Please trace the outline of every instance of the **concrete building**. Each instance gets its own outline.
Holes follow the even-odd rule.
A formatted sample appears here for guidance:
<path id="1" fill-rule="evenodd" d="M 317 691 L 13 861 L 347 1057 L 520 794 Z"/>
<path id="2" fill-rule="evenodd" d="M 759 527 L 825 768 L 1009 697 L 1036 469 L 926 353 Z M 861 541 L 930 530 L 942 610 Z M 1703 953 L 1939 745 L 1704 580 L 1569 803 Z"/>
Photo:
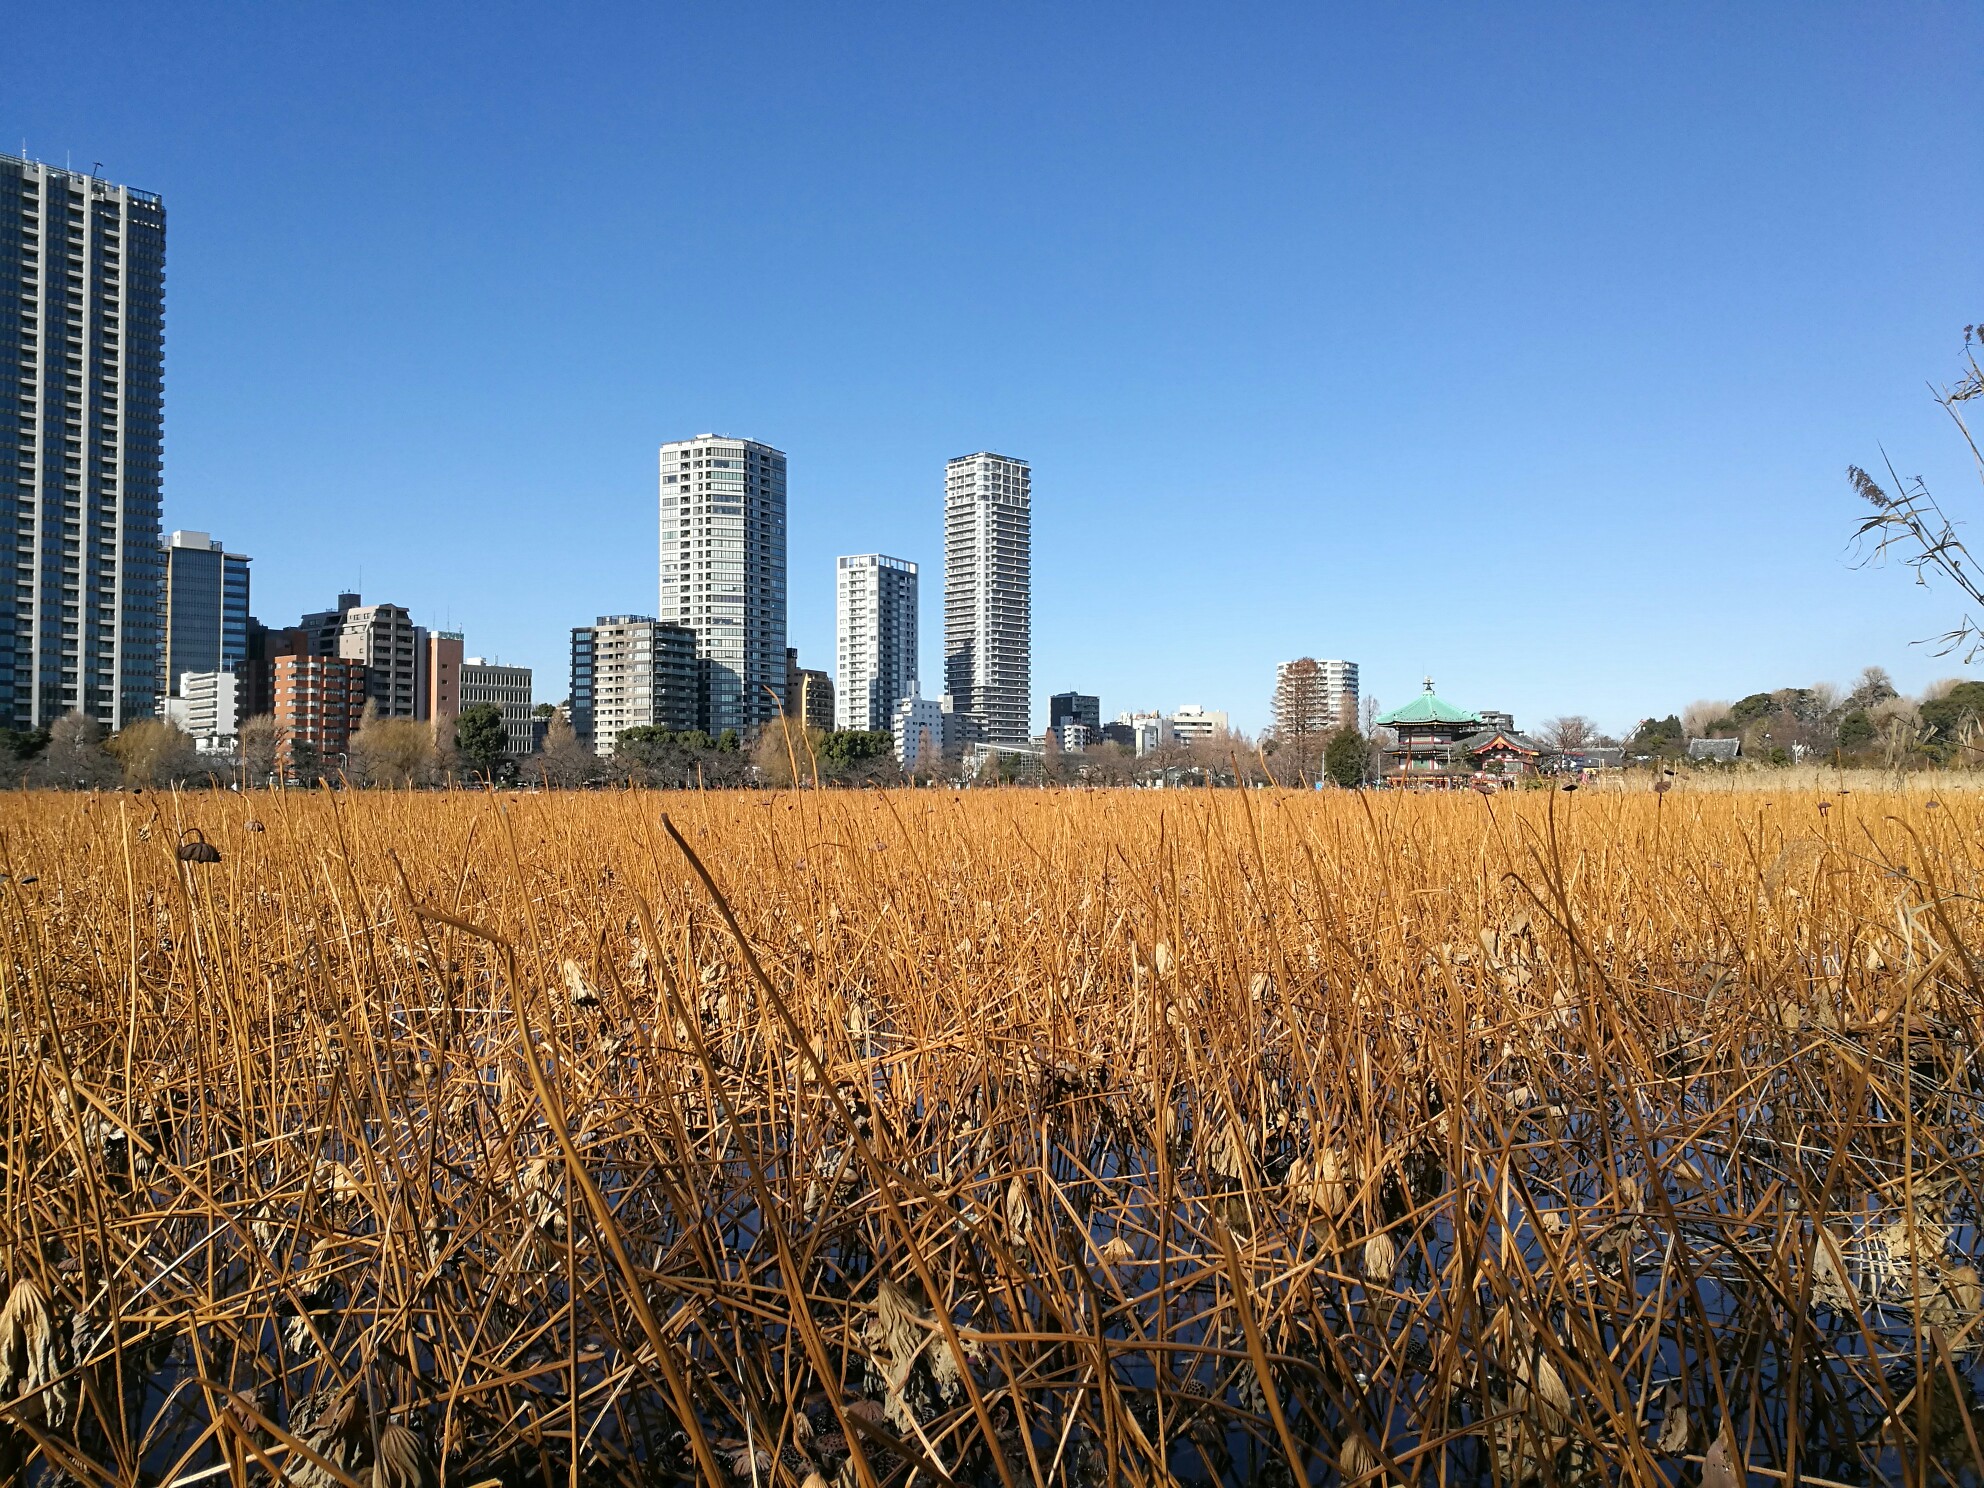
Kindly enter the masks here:
<path id="1" fill-rule="evenodd" d="M 154 714 L 162 683 L 160 532 L 165 211 L 157 195 L 10 155 L 0 155 L 0 356 L 10 389 L 0 404 L 0 440 L 8 465 L 0 477 L 0 534 L 12 557 L 0 564 L 0 724 L 23 729 L 46 726 L 70 711 L 82 711 L 113 730 Z"/>
<path id="2" fill-rule="evenodd" d="M 239 716 L 243 719 L 274 714 L 274 662 L 279 656 L 309 654 L 309 634 L 301 627 L 271 628 L 250 616 L 246 632 L 246 655 L 236 671 L 242 682 L 238 700 Z"/>
<path id="3" fill-rule="evenodd" d="M 468 657 L 461 663 L 459 675 L 459 710 L 483 704 L 493 704 L 501 710 L 508 742 L 507 752 L 514 758 L 524 758 L 535 750 L 536 730 L 533 713 L 532 672 L 529 667 L 505 665 L 479 657 Z"/>
<path id="4" fill-rule="evenodd" d="M 835 718 L 838 728 L 870 731 L 890 728 L 897 702 L 910 695 L 917 676 L 918 566 L 913 562 L 878 554 L 839 557 L 836 576 L 836 653 Z"/>
<path id="5" fill-rule="evenodd" d="M 236 671 L 185 672 L 178 678 L 172 693 L 161 702 L 163 715 L 193 738 L 197 749 L 203 752 L 217 752 L 232 748 L 238 735 L 240 718 L 238 707 L 241 683 Z"/>
<path id="6" fill-rule="evenodd" d="M 1098 741 L 1100 736 L 1099 727 L 1093 728 L 1084 723 L 1065 720 L 1049 731 L 1059 748 L 1064 752 L 1079 753 L 1088 749 L 1090 745 Z"/>
<path id="7" fill-rule="evenodd" d="M 594 625 L 572 630 L 570 705 L 573 731 L 599 755 L 610 756 L 621 731 L 647 725 L 681 733 L 699 728 L 697 636 L 688 627 L 640 615 L 600 615 Z"/>
<path id="8" fill-rule="evenodd" d="M 968 741 L 1030 747 L 1031 607 L 1030 471 L 1026 462 L 986 451 L 950 460 L 946 466 L 945 517 L 945 682 Z"/>
<path id="9" fill-rule="evenodd" d="M 425 630 L 414 625 L 406 608 L 391 604 L 364 605 L 358 593 L 340 593 L 336 609 L 306 614 L 301 621 L 312 654 L 357 661 L 365 667 L 369 698 L 381 718 L 425 716 Z"/>
<path id="10" fill-rule="evenodd" d="M 179 677 L 184 674 L 237 669 L 246 659 L 250 601 L 249 558 L 228 552 L 206 532 L 176 530 L 161 544 L 160 696 L 177 696 Z"/>
<path id="11" fill-rule="evenodd" d="M 1120 713 L 1117 723 L 1128 727 L 1131 746 L 1138 757 L 1144 756 L 1176 741 L 1171 720 L 1154 711 Z"/>
<path id="12" fill-rule="evenodd" d="M 834 728 L 834 699 L 833 680 L 827 672 L 800 667 L 796 648 L 788 647 L 785 694 L 787 717 L 802 724 L 805 728 L 829 731 Z"/>
<path id="13" fill-rule="evenodd" d="M 729 728 L 741 732 L 780 715 L 785 677 L 786 623 L 786 457 L 780 450 L 750 440 L 707 434 L 660 448 L 660 622 L 685 626 L 695 635 L 698 677 L 698 724 L 714 736 Z"/>
<path id="14" fill-rule="evenodd" d="M 364 663 L 331 655 L 281 655 L 274 660 L 274 712 L 278 733 L 278 757 L 286 774 L 307 761 L 331 773 L 342 768 L 352 735 L 358 730 L 369 694 Z"/>
<path id="15" fill-rule="evenodd" d="M 1275 733 L 1284 740 L 1313 734 L 1327 734 L 1359 724 L 1359 676 L 1356 662 L 1303 658 L 1278 664 L 1273 708 Z"/>
<path id="16" fill-rule="evenodd" d="M 460 631 L 432 631 L 424 636 L 423 703 L 421 715 L 439 724 L 458 716 L 462 705 L 462 670 L 465 639 Z"/>
<path id="17" fill-rule="evenodd" d="M 1178 742 L 1187 744 L 1208 741 L 1230 733 L 1228 713 L 1221 711 L 1208 710 L 1197 704 L 1186 704 L 1177 708 L 1168 720 L 1173 735 Z"/>
<path id="18" fill-rule="evenodd" d="M 890 732 L 894 734 L 896 759 L 905 770 L 914 769 L 922 761 L 941 759 L 945 752 L 945 714 L 941 702 L 922 698 L 916 682 L 912 679 L 907 693 L 896 703 L 890 721 Z"/>

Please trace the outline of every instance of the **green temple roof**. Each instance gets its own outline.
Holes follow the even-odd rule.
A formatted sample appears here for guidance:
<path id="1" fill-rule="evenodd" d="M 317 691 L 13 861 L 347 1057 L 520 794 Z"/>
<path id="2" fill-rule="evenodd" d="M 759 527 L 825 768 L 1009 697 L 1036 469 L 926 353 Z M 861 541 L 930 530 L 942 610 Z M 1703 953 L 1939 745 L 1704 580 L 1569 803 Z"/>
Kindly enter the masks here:
<path id="1" fill-rule="evenodd" d="M 1400 724 L 1463 723 L 1478 723 L 1477 715 L 1453 707 L 1442 700 L 1434 693 L 1432 680 L 1427 678 L 1424 692 L 1410 703 L 1381 716 L 1375 722 L 1382 727 Z"/>

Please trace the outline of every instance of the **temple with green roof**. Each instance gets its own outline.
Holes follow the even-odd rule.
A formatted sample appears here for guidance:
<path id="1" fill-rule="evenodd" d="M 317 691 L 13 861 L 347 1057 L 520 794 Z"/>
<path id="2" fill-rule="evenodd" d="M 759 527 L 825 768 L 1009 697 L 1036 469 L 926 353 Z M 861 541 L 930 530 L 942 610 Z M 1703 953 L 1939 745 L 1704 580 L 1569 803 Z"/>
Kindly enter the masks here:
<path id="1" fill-rule="evenodd" d="M 1513 728 L 1505 715 L 1485 716 L 1449 705 L 1434 692 L 1432 678 L 1427 678 L 1423 692 L 1411 702 L 1379 717 L 1375 723 L 1393 731 L 1395 743 L 1383 752 L 1382 777 L 1389 785 L 1437 787 L 1487 782 L 1537 773 L 1548 751 Z"/>

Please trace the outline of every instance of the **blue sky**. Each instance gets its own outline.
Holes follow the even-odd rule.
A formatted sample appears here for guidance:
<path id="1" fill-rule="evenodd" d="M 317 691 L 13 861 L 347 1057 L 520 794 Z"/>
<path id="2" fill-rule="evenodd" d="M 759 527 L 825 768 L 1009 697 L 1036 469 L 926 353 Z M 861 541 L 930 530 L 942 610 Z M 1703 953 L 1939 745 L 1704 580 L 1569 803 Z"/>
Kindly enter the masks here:
<path id="1" fill-rule="evenodd" d="M 1971 6 L 715 6 L 57 6 L 9 0 L 0 10 L 0 145 L 163 193 L 169 210 L 166 525 L 209 529 L 253 556 L 257 613 L 283 620 L 352 586 L 468 632 L 471 650 L 537 666 L 540 700 L 564 696 L 567 627 L 655 602 L 655 447 L 710 428 L 773 442 L 790 455 L 790 637 L 812 665 L 831 658 L 833 556 L 877 549 L 922 562 L 925 674 L 939 675 L 942 461 L 987 447 L 1034 463 L 1036 727 L 1051 690 L 1099 691 L 1106 712 L 1197 701 L 1262 725 L 1276 660 L 1306 654 L 1359 660 L 1368 695 L 1403 703 L 1430 671 L 1449 700 L 1541 718 L 1581 710 L 1611 728 L 1691 702 L 1888 666 L 1907 687 L 1957 670 L 1910 643 L 1954 618 L 1954 598 L 1848 565 L 1846 464 L 1889 452 L 1973 511 L 1984 501 L 1924 383 L 1953 378 L 1962 325 L 1982 319 L 1984 13 Z"/>

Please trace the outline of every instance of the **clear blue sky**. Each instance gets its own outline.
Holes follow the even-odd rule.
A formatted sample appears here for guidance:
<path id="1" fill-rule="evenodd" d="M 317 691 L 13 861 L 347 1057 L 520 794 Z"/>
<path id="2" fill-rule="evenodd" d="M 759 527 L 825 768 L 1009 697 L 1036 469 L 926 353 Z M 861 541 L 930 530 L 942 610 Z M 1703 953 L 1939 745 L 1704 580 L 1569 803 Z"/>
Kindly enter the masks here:
<path id="1" fill-rule="evenodd" d="M 169 224 L 166 525 L 210 529 L 253 557 L 257 613 L 279 621 L 353 586 L 469 632 L 470 649 L 537 666 L 540 700 L 563 697 L 568 626 L 655 603 L 655 446 L 710 428 L 773 442 L 790 455 L 790 637 L 812 665 L 831 659 L 833 556 L 877 549 L 922 562 L 925 674 L 939 675 L 942 461 L 988 447 L 1034 463 L 1036 727 L 1051 690 L 1097 690 L 1106 711 L 1199 701 L 1261 726 L 1276 660 L 1309 653 L 1361 661 L 1367 694 L 1403 703 L 1429 670 L 1452 702 L 1513 709 L 1520 723 L 1582 710 L 1612 729 L 1692 701 L 1889 666 L 1906 687 L 1955 670 L 1909 644 L 1954 616 L 1955 600 L 1843 561 L 1855 509 L 1841 471 L 1880 452 L 1984 509 L 1924 381 L 1952 377 L 1962 324 L 1983 319 L 1984 13 L 1974 6 L 445 5 L 54 5 L 8 0 L 0 13 L 0 145 L 163 193 Z"/>

